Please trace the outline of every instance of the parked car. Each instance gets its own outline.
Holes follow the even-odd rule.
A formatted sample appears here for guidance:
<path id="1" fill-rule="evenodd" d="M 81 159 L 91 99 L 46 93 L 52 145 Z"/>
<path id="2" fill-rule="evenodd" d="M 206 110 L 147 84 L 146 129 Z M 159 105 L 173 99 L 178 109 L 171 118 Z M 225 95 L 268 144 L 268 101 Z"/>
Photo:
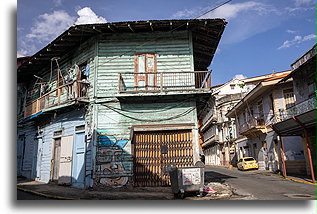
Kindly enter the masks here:
<path id="1" fill-rule="evenodd" d="M 252 157 L 243 157 L 245 158 L 241 158 L 238 163 L 237 166 L 239 170 L 257 169 L 258 169 L 258 164 L 256 160 Z"/>

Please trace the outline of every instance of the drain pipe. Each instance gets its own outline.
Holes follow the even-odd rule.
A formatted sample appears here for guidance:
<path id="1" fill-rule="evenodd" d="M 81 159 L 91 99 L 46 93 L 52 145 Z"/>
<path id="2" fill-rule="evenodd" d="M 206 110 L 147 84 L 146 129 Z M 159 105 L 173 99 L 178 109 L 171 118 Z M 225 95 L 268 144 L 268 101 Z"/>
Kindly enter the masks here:
<path id="1" fill-rule="evenodd" d="M 305 135 L 305 139 L 307 150 L 308 157 L 310 166 L 311 176 L 313 183 L 315 183 L 315 179 L 314 170 L 311 154 L 311 150 L 309 145 L 308 134 L 307 127 L 294 116 L 292 117 L 294 121 L 300 125 L 304 130 Z"/>

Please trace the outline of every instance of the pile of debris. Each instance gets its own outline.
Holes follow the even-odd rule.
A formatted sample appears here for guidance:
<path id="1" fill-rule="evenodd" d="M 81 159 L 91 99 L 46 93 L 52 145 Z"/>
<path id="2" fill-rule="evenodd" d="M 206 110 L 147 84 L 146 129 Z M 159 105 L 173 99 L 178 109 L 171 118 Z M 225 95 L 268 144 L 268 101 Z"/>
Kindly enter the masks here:
<path id="1" fill-rule="evenodd" d="M 184 199 L 191 200 L 215 200 L 228 199 L 232 196 L 233 192 L 232 188 L 228 185 L 227 184 L 223 184 L 216 182 L 211 182 L 204 186 L 204 192 L 203 197 L 194 196 L 192 197 L 187 197 Z"/>

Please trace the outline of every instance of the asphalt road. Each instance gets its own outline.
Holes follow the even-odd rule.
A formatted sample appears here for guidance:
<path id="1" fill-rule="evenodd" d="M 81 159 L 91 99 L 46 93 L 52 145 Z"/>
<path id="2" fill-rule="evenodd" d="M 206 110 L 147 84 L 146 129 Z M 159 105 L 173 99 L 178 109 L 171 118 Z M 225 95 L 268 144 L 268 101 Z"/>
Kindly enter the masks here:
<path id="1" fill-rule="evenodd" d="M 54 200 L 54 199 L 43 197 L 37 195 L 22 191 L 18 190 L 17 191 L 17 200 Z"/>
<path id="2" fill-rule="evenodd" d="M 214 181 L 228 184 L 234 189 L 234 194 L 231 198 L 231 200 L 316 200 L 316 186 L 309 184 L 296 182 L 273 176 L 269 176 L 261 174 L 256 173 L 253 171 L 239 171 L 235 169 L 229 169 L 218 167 L 214 167 L 206 166 L 205 171 L 205 181 L 210 182 Z"/>

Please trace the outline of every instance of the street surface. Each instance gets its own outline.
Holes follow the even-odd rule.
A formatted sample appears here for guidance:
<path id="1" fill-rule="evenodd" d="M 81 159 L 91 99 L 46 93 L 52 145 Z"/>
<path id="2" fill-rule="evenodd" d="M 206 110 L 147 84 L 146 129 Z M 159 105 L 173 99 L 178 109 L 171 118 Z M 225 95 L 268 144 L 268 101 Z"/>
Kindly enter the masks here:
<path id="1" fill-rule="evenodd" d="M 18 190 L 17 191 L 17 200 L 55 200 L 53 199 L 44 197 L 33 194 L 26 192 Z"/>
<path id="2" fill-rule="evenodd" d="M 254 170 L 250 171 L 239 171 L 235 169 L 229 169 L 220 167 L 216 167 L 206 166 L 205 171 L 205 182 L 219 182 L 223 183 L 228 184 L 234 189 L 234 193 L 230 200 L 316 200 L 316 186 L 314 185 L 304 183 L 296 182 L 273 176 L 269 176 L 261 174 L 256 173 Z"/>

